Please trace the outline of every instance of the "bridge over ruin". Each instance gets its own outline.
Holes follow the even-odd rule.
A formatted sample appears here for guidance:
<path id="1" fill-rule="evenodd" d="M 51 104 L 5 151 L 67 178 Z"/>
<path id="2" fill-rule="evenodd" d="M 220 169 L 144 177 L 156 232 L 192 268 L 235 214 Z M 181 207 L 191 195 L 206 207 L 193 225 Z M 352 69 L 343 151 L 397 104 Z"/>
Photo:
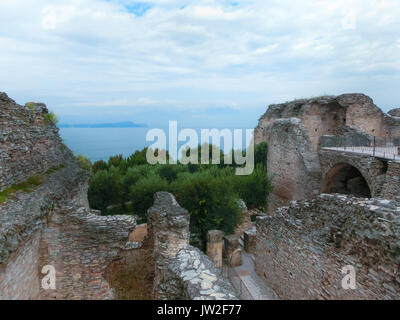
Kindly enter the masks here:
<path id="1" fill-rule="evenodd" d="M 322 178 L 322 193 L 332 193 L 351 194 L 355 196 L 366 198 L 377 197 L 392 198 L 396 195 L 399 195 L 400 165 L 400 156 L 398 153 L 399 147 L 376 148 L 370 147 L 336 147 L 334 148 L 322 148 L 319 153 Z"/>

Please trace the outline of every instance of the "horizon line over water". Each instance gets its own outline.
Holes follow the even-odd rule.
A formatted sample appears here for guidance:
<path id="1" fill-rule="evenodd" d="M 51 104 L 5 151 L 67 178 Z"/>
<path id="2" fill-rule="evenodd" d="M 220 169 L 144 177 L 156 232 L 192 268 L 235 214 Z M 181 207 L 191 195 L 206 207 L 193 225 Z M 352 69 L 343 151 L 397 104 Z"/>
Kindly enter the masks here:
<path id="1" fill-rule="evenodd" d="M 101 160 L 108 161 L 109 157 L 121 154 L 126 158 L 131 155 L 136 151 L 152 145 L 155 141 L 146 141 L 146 136 L 147 132 L 154 128 L 146 127 L 60 127 L 60 135 L 63 140 L 75 155 L 81 154 L 89 158 L 92 163 Z M 245 136 L 246 130 L 251 128 L 226 128 L 229 129 L 243 129 L 242 139 L 247 148 L 248 142 Z M 168 126 L 157 128 L 164 130 L 167 136 L 167 151 L 168 149 Z M 213 129 L 215 128 L 193 128 L 198 134 L 200 144 L 200 133 L 201 129 Z M 186 142 L 178 142 L 178 150 L 182 144 Z M 177 129 L 180 130 L 186 128 L 184 127 Z M 214 129 L 225 129 L 225 127 Z M 221 145 L 223 150 L 223 143 Z"/>

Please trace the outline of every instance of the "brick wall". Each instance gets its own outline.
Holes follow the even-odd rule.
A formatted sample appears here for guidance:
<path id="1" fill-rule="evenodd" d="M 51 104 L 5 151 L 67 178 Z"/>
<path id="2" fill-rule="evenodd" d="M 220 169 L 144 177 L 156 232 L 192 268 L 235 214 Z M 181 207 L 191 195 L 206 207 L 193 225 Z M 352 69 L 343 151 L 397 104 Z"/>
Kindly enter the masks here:
<path id="1" fill-rule="evenodd" d="M 7 265 L 0 265 L 0 300 L 11 299 L 24 299 L 22 300 L 30 299 L 37 296 L 39 292 L 39 278 L 38 274 L 40 231 L 38 231 L 33 234 L 31 238 L 26 241 L 10 258 Z"/>
<path id="2" fill-rule="evenodd" d="M 257 223 L 257 239 L 255 257 L 256 272 L 265 279 L 274 291 L 283 299 L 400 299 L 400 204 L 390 200 L 365 200 L 338 195 L 322 195 L 312 201 L 292 202 L 290 207 L 280 208 L 271 216 L 259 217 Z M 347 265 L 355 266 L 357 286 L 355 290 L 342 288 L 342 280 L 345 275 L 340 271 Z"/>
<path id="3" fill-rule="evenodd" d="M 383 186 L 381 193 L 381 197 L 389 199 L 400 199 L 400 162 L 395 162 L 393 161 L 388 163 L 388 169 L 386 173 L 385 183 Z"/>

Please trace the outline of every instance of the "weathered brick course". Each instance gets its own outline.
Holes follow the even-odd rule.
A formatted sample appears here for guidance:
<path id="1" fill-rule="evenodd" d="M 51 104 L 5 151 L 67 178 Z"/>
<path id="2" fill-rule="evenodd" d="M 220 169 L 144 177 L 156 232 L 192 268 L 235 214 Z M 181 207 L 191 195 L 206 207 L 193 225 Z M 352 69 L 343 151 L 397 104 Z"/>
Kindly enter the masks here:
<path id="1" fill-rule="evenodd" d="M 322 195 L 313 200 L 291 203 L 290 207 L 279 208 L 272 216 L 259 217 L 257 221 L 257 239 L 255 256 L 256 272 L 265 279 L 282 299 L 400 299 L 400 203 L 394 201 L 373 199 L 369 200 L 354 198 L 341 195 Z M 342 288 L 341 281 L 345 275 L 340 271 L 347 265 L 355 266 L 357 286 L 355 290 L 346 290 Z"/>

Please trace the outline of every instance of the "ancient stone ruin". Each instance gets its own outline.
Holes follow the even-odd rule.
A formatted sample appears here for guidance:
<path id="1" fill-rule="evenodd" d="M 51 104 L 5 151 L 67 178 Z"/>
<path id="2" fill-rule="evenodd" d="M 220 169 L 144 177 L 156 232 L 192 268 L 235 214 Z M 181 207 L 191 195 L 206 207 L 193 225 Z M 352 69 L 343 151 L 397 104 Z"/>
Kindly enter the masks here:
<path id="1" fill-rule="evenodd" d="M 97 211 L 90 210 L 87 199 L 88 172 L 81 168 L 79 162 L 62 142 L 58 134 L 58 129 L 52 121 L 48 121 L 46 105 L 30 103 L 25 106 L 18 105 L 5 94 L 0 92 L 0 192 L 8 190 L 7 196 L 0 205 L 0 300 L 11 299 L 216 299 L 236 299 L 234 291 L 228 282 L 224 281 L 220 271 L 203 253 L 189 245 L 189 216 L 186 210 L 180 207 L 172 195 L 167 193 L 156 193 L 154 205 L 149 211 L 148 236 L 141 243 L 135 234 L 136 222 L 132 216 L 99 216 Z M 56 288 L 43 288 L 43 279 L 48 273 L 48 265 L 55 269 Z M 33 176 L 37 183 L 19 191 L 15 185 L 28 182 Z"/>
<path id="2" fill-rule="evenodd" d="M 269 288 L 258 296 L 263 299 L 400 299 L 400 161 L 396 155 L 400 142 L 400 119 L 396 110 L 385 114 L 366 95 L 356 94 L 300 100 L 279 105 L 272 105 L 260 120 L 255 137 L 256 142 L 266 141 L 269 146 L 267 164 L 275 189 L 269 200 L 269 212 L 256 211 L 257 223 L 252 222 L 250 212 L 241 201 L 241 206 L 245 216 L 243 224 L 237 228 L 235 235 L 224 235 L 218 230 L 209 231 L 207 256 L 199 250 L 189 245 L 189 215 L 168 192 L 155 193 L 153 206 L 149 209 L 147 226 L 137 226 L 133 216 L 100 216 L 98 212 L 89 208 L 87 194 L 89 174 L 62 141 L 45 105 L 33 103 L 21 106 L 0 92 L 0 202 L 0 299 L 221 299 L 254 298 L 251 292 L 246 290 L 244 280 L 251 278 L 268 283 Z M 42 282 L 50 267 L 55 267 L 56 288 L 44 288 Z M 343 285 L 348 268 L 355 268 L 355 286 L 350 288 Z M 245 289 L 238 294 L 237 287 Z M 248 269 L 254 263 L 255 269 Z"/>
<path id="3" fill-rule="evenodd" d="M 266 141 L 269 145 L 268 170 L 272 176 L 275 189 L 269 200 L 269 214 L 257 218 L 254 254 L 256 271 L 282 299 L 400 299 L 400 159 L 398 150 L 400 145 L 400 119 L 396 110 L 392 111 L 387 115 L 374 105 L 370 98 L 361 94 L 347 94 L 336 97 L 322 97 L 270 106 L 266 113 L 260 119 L 255 138 L 256 142 Z M 349 269 L 354 271 L 354 285 L 350 288 L 343 283 Z"/>
<path id="4" fill-rule="evenodd" d="M 287 205 L 293 200 L 311 199 L 322 193 L 342 193 L 368 197 L 391 197 L 389 189 L 398 187 L 390 183 L 393 171 L 397 164 L 391 162 L 387 154 L 381 158 L 366 154 L 343 152 L 328 149 L 332 147 L 365 148 L 376 145 L 376 155 L 384 150 L 378 148 L 389 148 L 393 146 L 400 146 L 400 118 L 383 113 L 373 102 L 372 99 L 362 94 L 345 94 L 337 97 L 329 96 L 294 101 L 270 106 L 267 111 L 260 119 L 255 132 L 255 143 L 266 141 L 269 147 L 269 152 L 267 161 L 268 171 L 273 175 L 275 188 L 269 200 L 270 213 L 277 208 Z M 399 153 L 390 149 L 388 153 Z"/>

